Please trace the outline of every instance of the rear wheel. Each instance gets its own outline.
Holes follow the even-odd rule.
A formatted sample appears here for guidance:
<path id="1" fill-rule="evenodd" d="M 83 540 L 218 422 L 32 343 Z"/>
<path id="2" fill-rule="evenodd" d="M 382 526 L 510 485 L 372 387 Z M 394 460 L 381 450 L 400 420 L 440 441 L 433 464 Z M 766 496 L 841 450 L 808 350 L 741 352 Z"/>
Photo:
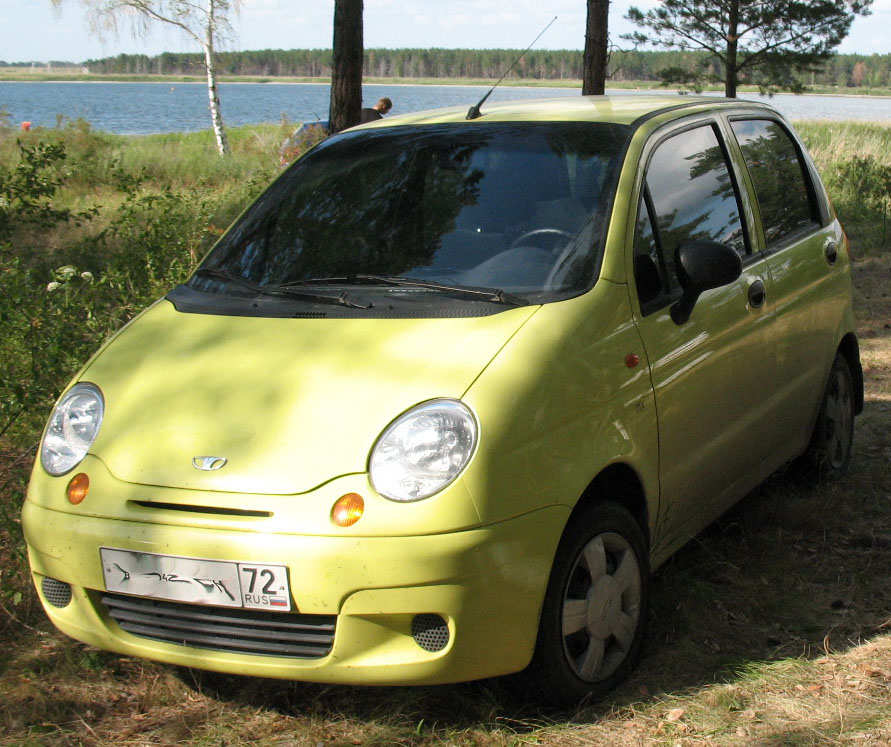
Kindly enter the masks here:
<path id="1" fill-rule="evenodd" d="M 805 455 L 807 465 L 819 478 L 832 478 L 842 475 L 847 470 L 852 454 L 854 420 L 855 416 L 855 400 L 853 380 L 849 364 L 842 354 L 838 354 L 833 362 L 823 399 L 808 449 Z"/>
<path id="2" fill-rule="evenodd" d="M 589 694 L 597 697 L 607 692 L 626 677 L 638 659 L 645 625 L 649 574 L 646 546 L 642 530 L 628 511 L 616 504 L 599 504 L 583 510 L 573 516 L 558 549 L 543 607 L 536 650 L 527 674 L 539 695 L 552 702 L 576 702 Z"/>

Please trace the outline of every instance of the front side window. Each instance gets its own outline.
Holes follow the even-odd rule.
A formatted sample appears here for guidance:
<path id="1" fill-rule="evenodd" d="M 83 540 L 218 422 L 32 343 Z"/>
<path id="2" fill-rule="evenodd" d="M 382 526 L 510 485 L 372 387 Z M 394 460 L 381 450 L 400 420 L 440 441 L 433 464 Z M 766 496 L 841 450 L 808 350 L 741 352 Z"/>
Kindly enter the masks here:
<path id="1" fill-rule="evenodd" d="M 531 303 L 576 294 L 590 287 L 596 273 L 621 155 L 629 130 L 623 125 L 592 123 L 480 123 L 402 127 L 348 133 L 332 138 L 295 163 L 244 215 L 218 243 L 189 285 L 198 290 L 223 294 L 243 292 L 236 283 L 225 283 L 226 274 L 265 288 L 306 287 L 315 283 L 360 284 L 366 296 L 377 278 L 409 279 L 450 286 L 500 289 Z M 381 294 L 393 289 L 381 282 Z"/>
<path id="2" fill-rule="evenodd" d="M 786 130 L 774 120 L 733 120 L 732 127 L 741 148 L 758 200 L 767 246 L 775 244 L 800 231 L 820 226 L 819 212 L 813 196 L 814 192 L 807 171 L 796 146 Z"/>
<path id="3" fill-rule="evenodd" d="M 644 314 L 663 306 L 679 296 L 681 291 L 675 268 L 675 252 L 682 243 L 692 240 L 713 240 L 728 245 L 745 258 L 750 253 L 742 221 L 739 197 L 729 168 L 726 154 L 713 127 L 705 125 L 673 135 L 660 143 L 648 163 L 644 190 L 639 209 L 634 250 L 634 268 L 640 301 Z"/>

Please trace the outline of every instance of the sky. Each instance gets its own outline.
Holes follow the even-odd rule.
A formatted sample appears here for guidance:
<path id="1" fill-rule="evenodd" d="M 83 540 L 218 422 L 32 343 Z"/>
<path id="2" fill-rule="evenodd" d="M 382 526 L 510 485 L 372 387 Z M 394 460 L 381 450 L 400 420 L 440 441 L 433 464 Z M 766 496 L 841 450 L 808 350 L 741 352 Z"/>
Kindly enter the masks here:
<path id="1" fill-rule="evenodd" d="M 364 43 L 366 48 L 432 47 L 451 48 L 525 48 L 555 15 L 558 19 L 535 46 L 540 49 L 582 49 L 584 41 L 585 0 L 456 0 L 364 0 Z M 58 60 L 77 62 L 125 53 L 156 54 L 163 51 L 198 51 L 196 45 L 180 33 L 157 24 L 149 37 L 135 39 L 126 28 L 101 40 L 89 31 L 81 0 L 63 0 L 61 8 L 54 9 L 50 0 L 0 0 L 0 59 L 9 62 Z M 313 48 L 331 48 L 333 0 L 242 0 L 240 14 L 234 17 L 236 36 L 222 47 L 229 50 Z M 840 45 L 839 52 L 870 54 L 891 52 L 891 0 L 874 0 L 872 16 L 855 19 L 850 36 Z M 619 46 L 628 46 L 618 38 L 633 28 L 624 18 L 630 5 L 645 9 L 659 4 L 653 0 L 630 2 L 612 0 L 610 14 L 610 37 Z"/>

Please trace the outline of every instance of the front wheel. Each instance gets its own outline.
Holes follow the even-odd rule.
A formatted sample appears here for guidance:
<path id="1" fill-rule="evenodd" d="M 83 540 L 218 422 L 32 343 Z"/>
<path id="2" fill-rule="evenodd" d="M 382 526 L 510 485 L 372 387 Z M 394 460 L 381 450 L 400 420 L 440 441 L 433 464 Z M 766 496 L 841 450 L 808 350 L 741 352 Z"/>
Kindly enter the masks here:
<path id="1" fill-rule="evenodd" d="M 527 674 L 538 693 L 550 701 L 562 703 L 577 702 L 587 695 L 602 696 L 626 677 L 638 659 L 646 620 L 649 572 L 646 544 L 642 530 L 628 511 L 616 504 L 593 505 L 573 515 L 558 548 L 543 607 L 536 650 Z"/>

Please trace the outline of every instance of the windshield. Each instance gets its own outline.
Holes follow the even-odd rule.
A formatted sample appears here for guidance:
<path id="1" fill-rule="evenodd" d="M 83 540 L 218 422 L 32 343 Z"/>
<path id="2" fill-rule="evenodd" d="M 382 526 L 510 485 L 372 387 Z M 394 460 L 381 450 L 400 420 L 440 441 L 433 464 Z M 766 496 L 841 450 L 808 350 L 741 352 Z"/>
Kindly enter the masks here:
<path id="1" fill-rule="evenodd" d="M 244 283 L 226 282 L 226 277 L 244 279 L 259 288 L 349 285 L 380 286 L 382 293 L 405 287 L 393 279 L 417 281 L 416 288 L 485 288 L 531 303 L 576 294 L 593 284 L 627 127 L 609 123 L 546 123 L 442 124 L 349 132 L 330 139 L 290 167 L 225 234 L 189 283 L 193 289 L 218 293 L 245 293 Z"/>

